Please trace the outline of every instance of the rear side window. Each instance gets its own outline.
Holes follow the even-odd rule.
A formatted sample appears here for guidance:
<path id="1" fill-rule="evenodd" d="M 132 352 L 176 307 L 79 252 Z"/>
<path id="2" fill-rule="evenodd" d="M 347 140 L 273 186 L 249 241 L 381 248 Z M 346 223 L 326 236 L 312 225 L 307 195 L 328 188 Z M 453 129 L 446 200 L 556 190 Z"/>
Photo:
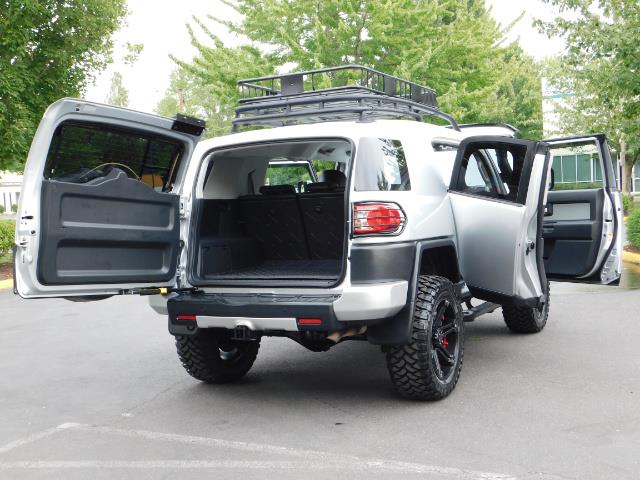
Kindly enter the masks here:
<path id="1" fill-rule="evenodd" d="M 126 173 L 130 178 L 134 178 L 159 191 L 167 191 L 171 189 L 179 161 L 184 151 L 183 145 L 179 141 L 138 132 L 120 130 L 102 125 L 90 125 L 62 124 L 55 132 L 47 158 L 44 176 L 49 179 L 73 183 L 85 183 L 108 174 L 112 170 L 117 168 Z"/>
<path id="2" fill-rule="evenodd" d="M 528 187 L 528 180 L 523 181 L 523 176 L 527 147 L 519 144 L 474 142 L 466 147 L 458 175 L 451 190 L 467 194 L 491 198 L 523 204 L 526 197 L 526 191 Z"/>
<path id="3" fill-rule="evenodd" d="M 355 191 L 405 191 L 412 190 L 404 150 L 400 141 L 391 139 L 377 138 L 363 138 L 359 145 L 355 176 Z"/>

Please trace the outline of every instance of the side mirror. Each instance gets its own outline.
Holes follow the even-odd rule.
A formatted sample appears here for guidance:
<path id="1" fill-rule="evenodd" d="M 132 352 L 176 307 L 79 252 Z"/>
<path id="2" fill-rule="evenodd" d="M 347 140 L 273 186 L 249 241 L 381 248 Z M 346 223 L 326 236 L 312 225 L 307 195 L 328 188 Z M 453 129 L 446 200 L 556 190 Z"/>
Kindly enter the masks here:
<path id="1" fill-rule="evenodd" d="M 553 169 L 554 168 L 551 168 L 550 173 L 550 179 L 549 186 L 549 190 L 553 190 L 555 186 L 555 173 Z"/>

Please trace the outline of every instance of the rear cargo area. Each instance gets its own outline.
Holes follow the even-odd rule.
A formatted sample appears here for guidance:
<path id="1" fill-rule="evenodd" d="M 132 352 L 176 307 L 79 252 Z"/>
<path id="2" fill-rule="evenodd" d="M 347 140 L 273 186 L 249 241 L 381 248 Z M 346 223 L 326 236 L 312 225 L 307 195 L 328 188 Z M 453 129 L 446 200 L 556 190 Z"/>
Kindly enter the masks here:
<path id="1" fill-rule="evenodd" d="M 344 255 L 346 228 L 346 177 L 345 173 L 350 157 L 350 144 L 343 141 L 281 143 L 275 146 L 257 146 L 214 154 L 210 160 L 203 186 L 203 198 L 196 200 L 197 220 L 195 253 L 192 257 L 196 268 L 193 276 L 196 284 L 211 284 L 254 285 L 258 282 L 273 281 L 288 283 L 295 287 L 302 282 L 328 286 L 339 279 L 345 262 Z"/>

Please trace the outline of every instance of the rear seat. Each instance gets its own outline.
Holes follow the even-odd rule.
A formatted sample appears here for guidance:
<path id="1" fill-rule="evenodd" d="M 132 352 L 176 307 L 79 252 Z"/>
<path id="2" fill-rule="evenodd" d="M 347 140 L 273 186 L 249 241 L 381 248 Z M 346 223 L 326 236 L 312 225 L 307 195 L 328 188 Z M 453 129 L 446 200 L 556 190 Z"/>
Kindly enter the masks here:
<path id="1" fill-rule="evenodd" d="M 320 173 L 320 182 L 308 184 L 305 193 L 297 195 L 307 237 L 307 241 L 311 259 L 341 259 L 343 250 L 345 221 L 344 214 L 344 194 L 346 179 L 344 173 L 336 170 L 327 170 Z"/>
<path id="2" fill-rule="evenodd" d="M 241 197 L 239 202 L 247 233 L 258 240 L 262 244 L 264 256 L 266 260 L 303 259 L 310 258 L 297 200 L 295 188 L 290 185 L 275 185 L 273 186 L 261 186 L 260 191 L 261 195 L 253 195 Z"/>

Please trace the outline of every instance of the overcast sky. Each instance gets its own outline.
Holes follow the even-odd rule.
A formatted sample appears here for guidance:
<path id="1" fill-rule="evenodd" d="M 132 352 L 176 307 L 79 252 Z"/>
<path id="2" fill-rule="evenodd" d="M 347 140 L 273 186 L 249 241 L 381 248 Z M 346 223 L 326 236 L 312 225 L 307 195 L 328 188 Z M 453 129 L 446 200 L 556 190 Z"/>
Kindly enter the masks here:
<path id="1" fill-rule="evenodd" d="M 185 60 L 190 59 L 194 53 L 186 27 L 192 16 L 204 18 L 209 14 L 224 18 L 232 18 L 233 11 L 217 0 L 152 0 L 128 0 L 129 15 L 126 24 L 115 36 L 116 47 L 114 64 L 101 74 L 94 85 L 89 88 L 85 97 L 91 101 L 104 102 L 108 94 L 111 76 L 116 69 L 123 74 L 125 86 L 129 93 L 130 109 L 152 112 L 168 86 L 169 76 L 175 65 L 169 54 Z M 503 25 L 508 24 L 524 12 L 524 17 L 514 28 L 509 38 L 519 41 L 524 50 L 539 59 L 561 52 L 563 46 L 561 41 L 549 39 L 538 33 L 531 23 L 534 17 L 548 17 L 552 12 L 551 7 L 538 0 L 485 0 L 492 8 L 492 15 Z M 144 43 L 144 51 L 133 66 L 125 66 L 122 62 L 125 42 Z M 221 30 L 217 33 L 227 44 L 237 44 L 238 39 Z"/>

